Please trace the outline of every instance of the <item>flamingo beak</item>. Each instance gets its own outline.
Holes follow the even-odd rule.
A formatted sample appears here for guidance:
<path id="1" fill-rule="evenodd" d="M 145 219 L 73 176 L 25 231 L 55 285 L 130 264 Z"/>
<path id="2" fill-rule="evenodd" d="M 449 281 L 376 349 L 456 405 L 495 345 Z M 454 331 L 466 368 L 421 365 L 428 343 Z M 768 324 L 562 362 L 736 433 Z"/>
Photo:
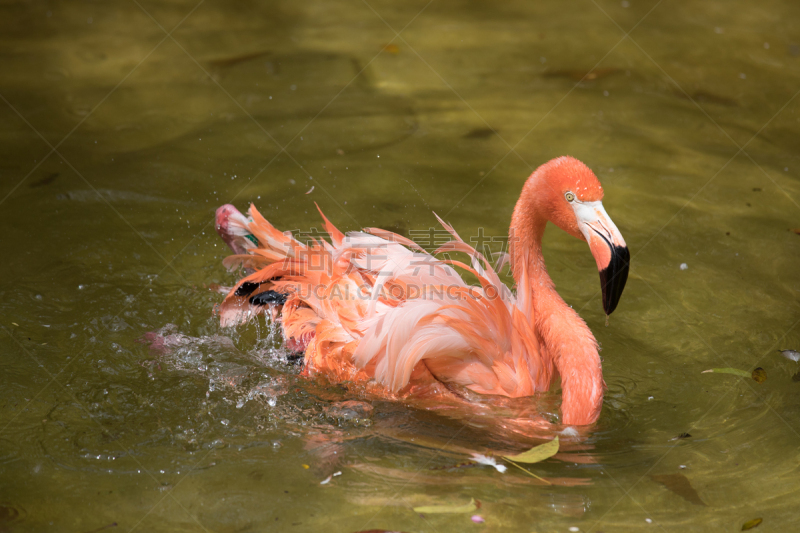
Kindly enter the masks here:
<path id="1" fill-rule="evenodd" d="M 618 229 L 608 215 L 600 201 L 594 202 L 575 202 L 573 206 L 577 219 L 579 228 L 589 245 L 599 271 L 603 298 L 603 307 L 606 315 L 610 315 L 616 308 L 627 280 L 630 260 L 630 254 L 626 244 Z"/>

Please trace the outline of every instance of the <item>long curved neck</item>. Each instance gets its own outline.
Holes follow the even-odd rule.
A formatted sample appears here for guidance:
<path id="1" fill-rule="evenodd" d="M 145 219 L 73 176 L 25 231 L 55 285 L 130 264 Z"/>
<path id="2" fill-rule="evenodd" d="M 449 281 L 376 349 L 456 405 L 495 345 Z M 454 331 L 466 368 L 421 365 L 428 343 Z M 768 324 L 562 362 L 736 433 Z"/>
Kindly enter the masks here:
<path id="1" fill-rule="evenodd" d="M 546 207 L 541 200 L 544 195 L 536 194 L 543 178 L 536 172 L 529 178 L 515 207 L 509 232 L 509 248 L 512 271 L 519 291 L 526 290 L 529 294 L 518 294 L 518 301 L 522 302 L 529 319 L 533 320 L 536 331 L 544 348 L 542 356 L 551 360 L 561 376 L 562 396 L 562 423 L 569 425 L 584 425 L 594 423 L 599 416 L 605 387 L 596 340 L 583 320 L 556 292 L 555 286 L 546 269 L 542 252 L 542 239 L 547 221 Z"/>
<path id="2" fill-rule="evenodd" d="M 535 272 L 538 276 L 542 276 L 553 285 L 547 273 L 542 252 L 542 240 L 547 220 L 536 207 L 533 198 L 525 194 L 527 189 L 523 189 L 523 194 L 518 201 L 515 207 L 509 232 L 509 247 L 511 267 L 515 280 L 519 282 L 518 277 L 526 270 L 530 276 Z"/>
<path id="3" fill-rule="evenodd" d="M 539 190 L 544 180 L 538 169 L 526 182 L 513 211 L 509 234 L 509 245 L 510 261 L 513 275 L 518 286 L 528 285 L 534 293 L 533 287 L 543 286 L 554 290 L 554 285 L 547 272 L 542 252 L 542 240 L 547 222 L 547 207 Z M 536 284 L 521 284 L 522 277 L 526 277 Z"/>

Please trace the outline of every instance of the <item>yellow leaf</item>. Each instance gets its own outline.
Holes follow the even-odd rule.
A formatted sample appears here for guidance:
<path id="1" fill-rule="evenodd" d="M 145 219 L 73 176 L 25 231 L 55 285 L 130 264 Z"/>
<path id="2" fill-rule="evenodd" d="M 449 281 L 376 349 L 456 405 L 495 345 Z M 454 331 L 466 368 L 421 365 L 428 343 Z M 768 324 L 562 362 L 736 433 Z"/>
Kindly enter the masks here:
<path id="1" fill-rule="evenodd" d="M 452 505 L 428 506 L 414 507 L 413 510 L 418 513 L 427 514 L 461 513 L 469 513 L 477 510 L 476 502 L 472 498 L 468 504 L 458 506 Z"/>
<path id="2" fill-rule="evenodd" d="M 310 468 L 309 465 L 305 464 L 302 464 L 302 466 L 304 469 L 308 469 Z"/>
<path id="3" fill-rule="evenodd" d="M 557 436 L 552 441 L 533 448 L 520 454 L 512 456 L 504 456 L 505 459 L 516 462 L 525 463 L 534 463 L 542 461 L 551 457 L 557 453 L 559 449 L 559 440 Z"/>
<path id="4" fill-rule="evenodd" d="M 764 382 L 767 378 L 766 372 L 763 368 L 759 367 L 753 371 L 751 376 L 753 380 L 760 384 Z"/>

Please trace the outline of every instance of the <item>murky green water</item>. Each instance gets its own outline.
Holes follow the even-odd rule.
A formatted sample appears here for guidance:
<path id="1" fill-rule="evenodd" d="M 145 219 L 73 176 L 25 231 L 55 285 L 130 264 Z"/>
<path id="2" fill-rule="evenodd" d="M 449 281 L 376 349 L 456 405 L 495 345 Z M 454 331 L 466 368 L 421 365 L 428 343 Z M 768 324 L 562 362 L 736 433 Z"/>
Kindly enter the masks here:
<path id="1" fill-rule="evenodd" d="M 0 302 L 0 531 L 356 531 L 380 528 L 407 531 L 738 531 L 746 520 L 763 517 L 760 532 L 796 529 L 800 478 L 800 383 L 791 381 L 799 365 L 780 356 L 778 348 L 800 348 L 800 234 L 800 161 L 798 157 L 800 68 L 799 6 L 793 2 L 581 1 L 546 5 L 530 2 L 208 2 L 5 2 L 0 9 L 0 218 L 3 227 Z M 206 287 L 234 281 L 220 264 L 227 251 L 211 226 L 215 207 L 229 201 L 244 209 L 251 200 L 280 228 L 307 231 L 319 226 L 314 200 L 342 230 L 375 225 L 418 237 L 434 224 L 434 210 L 466 236 L 503 236 L 523 180 L 537 165 L 563 153 L 577 156 L 595 170 L 606 188 L 606 207 L 628 242 L 633 256 L 631 279 L 608 328 L 604 327 L 596 269 L 585 244 L 552 229 L 546 234 L 545 257 L 562 296 L 582 314 L 602 343 L 608 392 L 600 421 L 583 441 L 588 455 L 548 461 L 531 469 L 539 475 L 568 481 L 547 487 L 518 471 L 501 474 L 488 467 L 446 469 L 468 458 L 449 450 L 525 447 L 524 439 L 487 434 L 468 416 L 447 416 L 403 405 L 375 402 L 370 419 L 348 420 L 339 403 L 352 398 L 340 388 L 300 379 L 264 324 L 221 331 L 211 310 L 221 297 Z M 413 505 L 465 502 L 479 499 L 484 524 L 473 524 L 469 514 L 419 516 Z M 713 367 L 760 368 L 767 371 L 766 383 L 701 371 Z M 137 339 L 154 330 L 178 335 L 171 350 L 154 351 Z M 539 410 L 557 412 L 558 394 L 539 399 Z"/>

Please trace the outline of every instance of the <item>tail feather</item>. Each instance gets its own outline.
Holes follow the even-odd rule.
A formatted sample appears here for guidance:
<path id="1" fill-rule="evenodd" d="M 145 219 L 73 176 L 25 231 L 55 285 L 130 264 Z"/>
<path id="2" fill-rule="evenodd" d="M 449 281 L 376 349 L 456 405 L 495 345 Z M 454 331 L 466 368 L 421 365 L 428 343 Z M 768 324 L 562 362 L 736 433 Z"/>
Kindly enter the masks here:
<path id="1" fill-rule="evenodd" d="M 422 247 L 412 240 L 390 231 L 377 228 L 370 227 L 364 228 L 364 232 L 371 234 L 390 242 L 396 242 L 408 248 L 419 252 L 426 253 Z"/>
<path id="2" fill-rule="evenodd" d="M 323 219 L 326 232 L 330 235 L 332 242 L 335 247 L 341 246 L 344 236 L 341 231 L 336 228 L 328 219 L 323 213 L 319 206 L 315 201 L 315 205 L 319 213 Z"/>
<path id="3" fill-rule="evenodd" d="M 247 228 L 259 241 L 259 248 L 264 248 L 277 253 L 284 257 L 295 258 L 299 250 L 305 249 L 305 246 L 288 233 L 281 232 L 272 226 L 260 213 L 252 203 L 247 213 L 253 220 L 247 224 Z"/>

